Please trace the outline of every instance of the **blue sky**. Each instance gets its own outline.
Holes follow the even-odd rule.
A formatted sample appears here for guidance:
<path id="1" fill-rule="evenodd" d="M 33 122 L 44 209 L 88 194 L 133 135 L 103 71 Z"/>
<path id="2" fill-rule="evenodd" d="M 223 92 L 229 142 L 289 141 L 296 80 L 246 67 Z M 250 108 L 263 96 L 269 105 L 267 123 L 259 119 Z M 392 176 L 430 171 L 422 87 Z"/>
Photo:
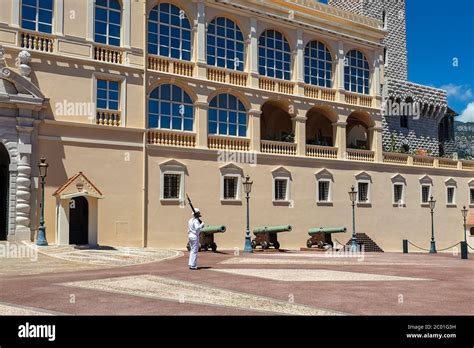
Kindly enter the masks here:
<path id="1" fill-rule="evenodd" d="M 410 81 L 448 90 L 448 99 L 450 107 L 462 115 L 457 120 L 474 122 L 474 0 L 407 0 L 407 36 L 409 77 Z"/>

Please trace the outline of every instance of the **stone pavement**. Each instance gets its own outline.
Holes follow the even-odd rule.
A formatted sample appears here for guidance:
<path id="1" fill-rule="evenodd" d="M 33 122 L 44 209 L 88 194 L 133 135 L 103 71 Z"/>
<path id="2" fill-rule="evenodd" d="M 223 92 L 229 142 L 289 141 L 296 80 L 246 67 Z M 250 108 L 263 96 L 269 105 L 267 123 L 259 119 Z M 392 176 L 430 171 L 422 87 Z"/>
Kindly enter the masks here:
<path id="1" fill-rule="evenodd" d="M 472 295 L 474 288 L 474 260 L 461 260 L 459 255 L 435 254 L 368 253 L 357 257 L 329 257 L 323 253 L 313 252 L 261 253 L 235 255 L 233 251 L 199 253 L 199 262 L 203 269 L 191 272 L 187 267 L 187 252 L 153 249 L 104 248 L 90 250 L 54 246 L 39 249 L 37 259 L 5 257 L 0 259 L 0 314 L 31 315 L 39 314 L 96 315 L 337 315 L 470 315 L 474 314 Z"/>

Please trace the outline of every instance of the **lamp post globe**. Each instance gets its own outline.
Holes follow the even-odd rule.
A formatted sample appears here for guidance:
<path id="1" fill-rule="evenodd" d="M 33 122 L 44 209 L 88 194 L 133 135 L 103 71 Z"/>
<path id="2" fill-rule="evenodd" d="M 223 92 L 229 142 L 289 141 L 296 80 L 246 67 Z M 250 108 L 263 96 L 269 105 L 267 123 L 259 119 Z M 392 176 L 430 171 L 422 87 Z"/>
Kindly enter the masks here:
<path id="1" fill-rule="evenodd" d="M 45 179 L 47 175 L 47 172 L 49 165 L 46 161 L 46 158 L 43 156 L 38 164 L 39 175 L 41 180 L 41 190 L 40 213 L 40 224 L 38 230 L 38 235 L 36 245 L 41 246 L 47 246 L 48 244 L 46 237 L 46 230 L 44 222 L 44 193 Z"/>
<path id="2" fill-rule="evenodd" d="M 246 200 L 247 204 L 246 211 L 246 232 L 245 239 L 244 252 L 248 252 L 249 253 L 253 252 L 253 250 L 251 242 L 250 232 L 249 213 L 249 205 L 250 195 L 252 187 L 253 181 L 251 181 L 249 176 L 247 175 L 243 184 L 244 191 L 246 195 Z"/>
<path id="3" fill-rule="evenodd" d="M 352 186 L 350 191 L 348 192 L 352 206 L 352 226 L 353 226 L 352 230 L 351 247 L 351 251 L 353 252 L 357 251 L 356 226 L 355 228 L 355 204 L 358 192 L 355 190 L 354 186 Z"/>

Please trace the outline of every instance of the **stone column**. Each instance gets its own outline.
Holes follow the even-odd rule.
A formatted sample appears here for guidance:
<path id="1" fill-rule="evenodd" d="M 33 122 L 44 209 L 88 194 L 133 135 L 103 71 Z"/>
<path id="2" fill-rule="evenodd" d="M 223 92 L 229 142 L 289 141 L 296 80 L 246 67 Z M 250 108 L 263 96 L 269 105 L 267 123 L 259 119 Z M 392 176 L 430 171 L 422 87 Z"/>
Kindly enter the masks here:
<path id="1" fill-rule="evenodd" d="M 341 41 L 339 41 L 336 55 L 336 65 L 334 81 L 334 88 L 338 90 L 338 94 L 337 99 L 339 101 L 344 101 L 344 70 L 345 64 L 344 43 Z"/>
<path id="2" fill-rule="evenodd" d="M 340 159 L 345 159 L 346 157 L 346 130 L 347 122 L 341 121 L 337 121 L 339 122 L 332 123 L 333 127 L 336 127 L 336 135 L 335 139 L 334 144 L 338 149 L 338 153 L 337 158 Z"/>
<path id="3" fill-rule="evenodd" d="M 203 0 L 200 0 L 197 4 L 196 35 L 197 36 L 195 42 L 196 46 L 197 58 L 197 76 L 202 78 L 206 78 L 206 66 L 207 62 L 206 57 L 206 32 L 205 9 L 205 4 Z"/>
<path id="4" fill-rule="evenodd" d="M 249 55 L 250 77 L 250 87 L 258 88 L 258 78 L 259 74 L 258 69 L 258 49 L 257 26 L 257 18 L 250 18 L 250 43 L 248 51 L 249 51 Z"/>
<path id="5" fill-rule="evenodd" d="M 368 129 L 369 133 L 369 138 L 371 146 L 371 150 L 375 152 L 375 162 L 383 162 L 383 150 L 382 139 L 383 127 L 379 126 L 375 126 Z"/>
<path id="6" fill-rule="evenodd" d="M 297 91 L 298 95 L 304 95 L 304 58 L 303 35 L 303 30 L 299 29 L 297 31 L 296 58 L 296 73 Z"/>
<path id="7" fill-rule="evenodd" d="M 18 117 L 18 124 L 17 128 L 19 140 L 18 147 L 18 158 L 16 188 L 16 220 L 15 239 L 27 240 L 31 240 L 30 216 L 31 204 L 31 166 L 30 162 L 31 152 L 31 133 L 34 127 L 21 125 L 25 121 L 33 120 Z"/>
<path id="8" fill-rule="evenodd" d="M 196 130 L 195 128 L 196 134 L 196 146 L 199 148 L 208 148 L 208 110 L 209 106 L 207 102 L 201 101 L 195 102 L 196 120 Z"/>
<path id="9" fill-rule="evenodd" d="M 294 117 L 295 125 L 295 139 L 297 146 L 297 155 L 300 156 L 305 156 L 306 154 L 306 123 L 307 117 L 302 115 L 299 115 Z"/>
<path id="10" fill-rule="evenodd" d="M 262 112 L 261 110 L 256 109 L 252 109 L 248 111 L 249 117 L 249 130 L 248 130 L 250 138 L 250 147 L 251 151 L 256 152 L 260 152 L 261 148 L 260 142 L 261 138 L 260 119 Z"/>

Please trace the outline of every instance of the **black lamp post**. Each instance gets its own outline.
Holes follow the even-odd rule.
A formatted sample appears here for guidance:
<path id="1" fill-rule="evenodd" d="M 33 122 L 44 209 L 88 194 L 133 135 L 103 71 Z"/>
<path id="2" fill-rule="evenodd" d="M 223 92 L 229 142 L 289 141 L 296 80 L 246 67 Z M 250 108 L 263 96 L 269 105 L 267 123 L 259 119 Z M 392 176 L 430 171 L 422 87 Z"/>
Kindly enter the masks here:
<path id="1" fill-rule="evenodd" d="M 246 232 L 245 241 L 244 252 L 249 252 L 249 253 L 253 252 L 252 246 L 251 243 L 250 231 L 249 222 L 249 204 L 250 194 L 253 182 L 249 180 L 251 178 L 247 175 L 244 182 L 243 183 L 244 191 L 246 195 L 247 206 L 246 219 Z"/>
<path id="2" fill-rule="evenodd" d="M 50 164 L 46 163 L 46 159 L 43 155 L 40 160 L 40 162 L 38 165 L 39 171 L 39 175 L 41 179 L 41 192 L 40 215 L 40 225 L 38 231 L 38 236 L 36 244 L 39 246 L 47 246 L 48 244 L 46 239 L 46 235 L 45 231 L 46 229 L 44 225 L 44 190 L 45 178 L 47 175 L 47 170 Z"/>
<path id="3" fill-rule="evenodd" d="M 465 205 L 462 210 L 461 210 L 463 218 L 464 224 L 464 242 L 468 243 L 467 242 L 467 237 L 466 232 L 467 226 L 467 222 L 466 222 L 468 211 Z"/>
<path id="4" fill-rule="evenodd" d="M 437 253 L 436 248 L 434 233 L 434 211 L 436 203 L 436 200 L 434 200 L 433 196 L 431 196 L 429 201 L 428 201 L 431 212 L 431 227 L 432 225 L 431 232 L 431 240 L 430 253 Z"/>
<path id="5" fill-rule="evenodd" d="M 353 226 L 351 244 L 351 251 L 357 251 L 356 229 L 355 226 L 355 204 L 357 196 L 357 192 L 354 187 L 355 186 L 351 186 L 351 191 L 348 192 L 350 199 L 352 203 L 352 218 Z"/>

